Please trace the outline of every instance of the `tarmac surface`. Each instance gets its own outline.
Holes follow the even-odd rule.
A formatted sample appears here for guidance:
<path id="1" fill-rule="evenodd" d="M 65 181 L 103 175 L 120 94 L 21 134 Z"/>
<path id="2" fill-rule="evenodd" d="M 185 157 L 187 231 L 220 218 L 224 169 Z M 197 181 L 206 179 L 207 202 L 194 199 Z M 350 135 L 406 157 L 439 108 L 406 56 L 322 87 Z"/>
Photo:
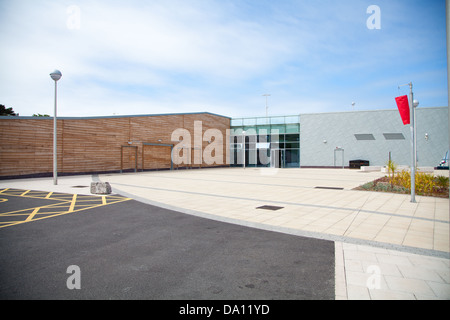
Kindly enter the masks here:
<path id="1" fill-rule="evenodd" d="M 62 216 L 30 221 L 0 229 L 0 299 L 204 299 L 208 300 L 275 299 L 334 299 L 334 243 L 330 241 L 294 236 L 210 220 L 156 207 L 133 200 L 128 200 L 113 204 L 94 207 Z M 0 203 L 0 212 L 23 211 L 23 206 L 39 207 L 55 200 L 0 195 L 8 202 Z M 80 290 L 68 289 L 67 282 L 72 273 L 67 271 L 70 266 L 78 266 L 80 271 Z"/>
<path id="2" fill-rule="evenodd" d="M 384 175 L 384 173 L 337 169 L 289 169 L 269 170 L 229 168 L 223 169 L 188 170 L 68 177 L 60 178 L 58 186 L 53 186 L 50 179 L 0 180 L 0 195 L 0 199 L 12 190 L 37 190 L 70 194 L 59 204 L 45 204 L 30 211 L 22 211 L 22 219 L 11 220 L 10 214 L 0 214 L 0 246 L 12 261 L 0 260 L 9 268 L 1 276 L 9 281 L 7 293 L 13 298 L 42 296 L 39 287 L 53 288 L 51 295 L 64 299 L 105 297 L 115 299 L 137 299 L 150 296 L 156 299 L 184 298 L 189 299 L 373 299 L 450 299 L 449 228 L 449 199 L 416 196 L 417 202 L 411 204 L 409 195 L 357 191 L 353 188 Z M 92 180 L 111 182 L 115 198 L 100 197 L 99 203 L 77 202 L 85 196 L 91 197 L 88 186 Z M 82 290 L 68 290 L 65 282 L 70 274 L 65 273 L 68 265 L 78 265 L 81 270 Z M 151 279 L 156 283 L 153 287 L 143 279 Z M 38 270 L 43 272 L 40 277 L 32 277 Z M 60 214 L 51 207 L 62 207 Z M 166 267 L 169 277 L 164 278 Z"/>

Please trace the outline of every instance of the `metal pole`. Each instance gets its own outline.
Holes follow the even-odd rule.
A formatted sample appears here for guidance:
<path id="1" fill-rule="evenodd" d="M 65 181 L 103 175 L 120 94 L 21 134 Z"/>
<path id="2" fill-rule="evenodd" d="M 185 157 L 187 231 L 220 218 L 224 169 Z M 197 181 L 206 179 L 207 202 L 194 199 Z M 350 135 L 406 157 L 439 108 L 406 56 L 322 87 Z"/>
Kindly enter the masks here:
<path id="1" fill-rule="evenodd" d="M 411 122 L 410 120 L 411 141 L 412 151 L 411 156 L 412 154 L 411 163 L 411 202 L 414 203 L 416 202 L 415 197 L 415 183 L 416 161 L 416 155 L 415 144 L 416 146 L 415 138 L 416 140 L 415 133 L 415 124 L 414 113 L 415 115 L 414 108 L 412 82 L 409 83 L 410 89 L 410 114 Z"/>
<path id="2" fill-rule="evenodd" d="M 246 166 L 246 146 L 245 131 L 242 132 L 243 141 L 243 145 L 242 143 L 243 147 L 242 146 L 243 153 L 243 167 L 245 170 Z"/>
<path id="3" fill-rule="evenodd" d="M 418 164 L 417 149 L 417 123 L 416 110 L 416 106 L 414 105 L 414 101 L 413 101 L 414 119 L 414 144 L 415 152 L 414 157 L 415 155 L 414 161 L 415 167 L 418 168 Z"/>
<path id="4" fill-rule="evenodd" d="M 449 151 L 450 149 L 450 46 L 450 0 L 446 0 L 446 25 L 447 55 L 447 71 L 448 93 L 448 117 L 449 137 Z M 449 171 L 449 179 L 450 177 L 450 169 Z M 450 199 L 450 194 L 449 197 Z"/>
<path id="5" fill-rule="evenodd" d="M 54 111 L 54 115 L 53 134 L 53 185 L 57 185 L 57 134 L 57 81 L 55 81 L 55 92 Z"/>
<path id="6" fill-rule="evenodd" d="M 266 119 L 268 116 L 268 99 L 267 101 L 269 95 L 270 97 L 270 94 L 264 94 L 263 96 L 267 97 L 266 98 Z"/>

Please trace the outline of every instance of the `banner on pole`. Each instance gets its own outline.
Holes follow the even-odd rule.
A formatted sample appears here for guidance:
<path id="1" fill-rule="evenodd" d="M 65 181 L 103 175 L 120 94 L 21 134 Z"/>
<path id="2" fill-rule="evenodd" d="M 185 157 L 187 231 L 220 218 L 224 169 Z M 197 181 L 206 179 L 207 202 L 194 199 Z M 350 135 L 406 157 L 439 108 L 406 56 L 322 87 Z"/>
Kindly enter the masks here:
<path id="1" fill-rule="evenodd" d="M 408 97 L 407 95 L 403 95 L 395 98 L 400 115 L 402 119 L 404 125 L 410 124 L 410 110 L 409 106 Z"/>

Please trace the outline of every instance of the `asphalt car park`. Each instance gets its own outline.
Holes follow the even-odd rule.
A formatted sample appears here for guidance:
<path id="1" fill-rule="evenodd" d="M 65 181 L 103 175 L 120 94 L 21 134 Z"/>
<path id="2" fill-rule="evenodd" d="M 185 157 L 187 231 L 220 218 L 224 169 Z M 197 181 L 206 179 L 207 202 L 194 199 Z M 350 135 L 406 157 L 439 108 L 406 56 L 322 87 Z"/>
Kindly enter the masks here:
<path id="1" fill-rule="evenodd" d="M 202 218 L 146 204 L 122 196 L 85 196 L 69 194 L 53 194 L 24 190 L 2 190 L 0 194 L 0 299 L 196 299 L 220 300 L 252 299 L 298 300 L 311 299 L 335 299 L 335 269 L 334 242 L 256 229 Z"/>

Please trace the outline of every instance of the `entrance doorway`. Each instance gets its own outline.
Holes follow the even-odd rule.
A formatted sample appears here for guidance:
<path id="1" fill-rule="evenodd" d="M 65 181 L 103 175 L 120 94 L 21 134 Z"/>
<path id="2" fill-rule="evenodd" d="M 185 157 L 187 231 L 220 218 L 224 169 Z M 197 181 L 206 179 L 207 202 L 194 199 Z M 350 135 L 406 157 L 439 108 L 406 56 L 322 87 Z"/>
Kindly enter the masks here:
<path id="1" fill-rule="evenodd" d="M 273 149 L 271 150 L 270 163 L 270 167 L 275 168 L 284 168 L 285 166 L 285 150 L 283 149 Z"/>

